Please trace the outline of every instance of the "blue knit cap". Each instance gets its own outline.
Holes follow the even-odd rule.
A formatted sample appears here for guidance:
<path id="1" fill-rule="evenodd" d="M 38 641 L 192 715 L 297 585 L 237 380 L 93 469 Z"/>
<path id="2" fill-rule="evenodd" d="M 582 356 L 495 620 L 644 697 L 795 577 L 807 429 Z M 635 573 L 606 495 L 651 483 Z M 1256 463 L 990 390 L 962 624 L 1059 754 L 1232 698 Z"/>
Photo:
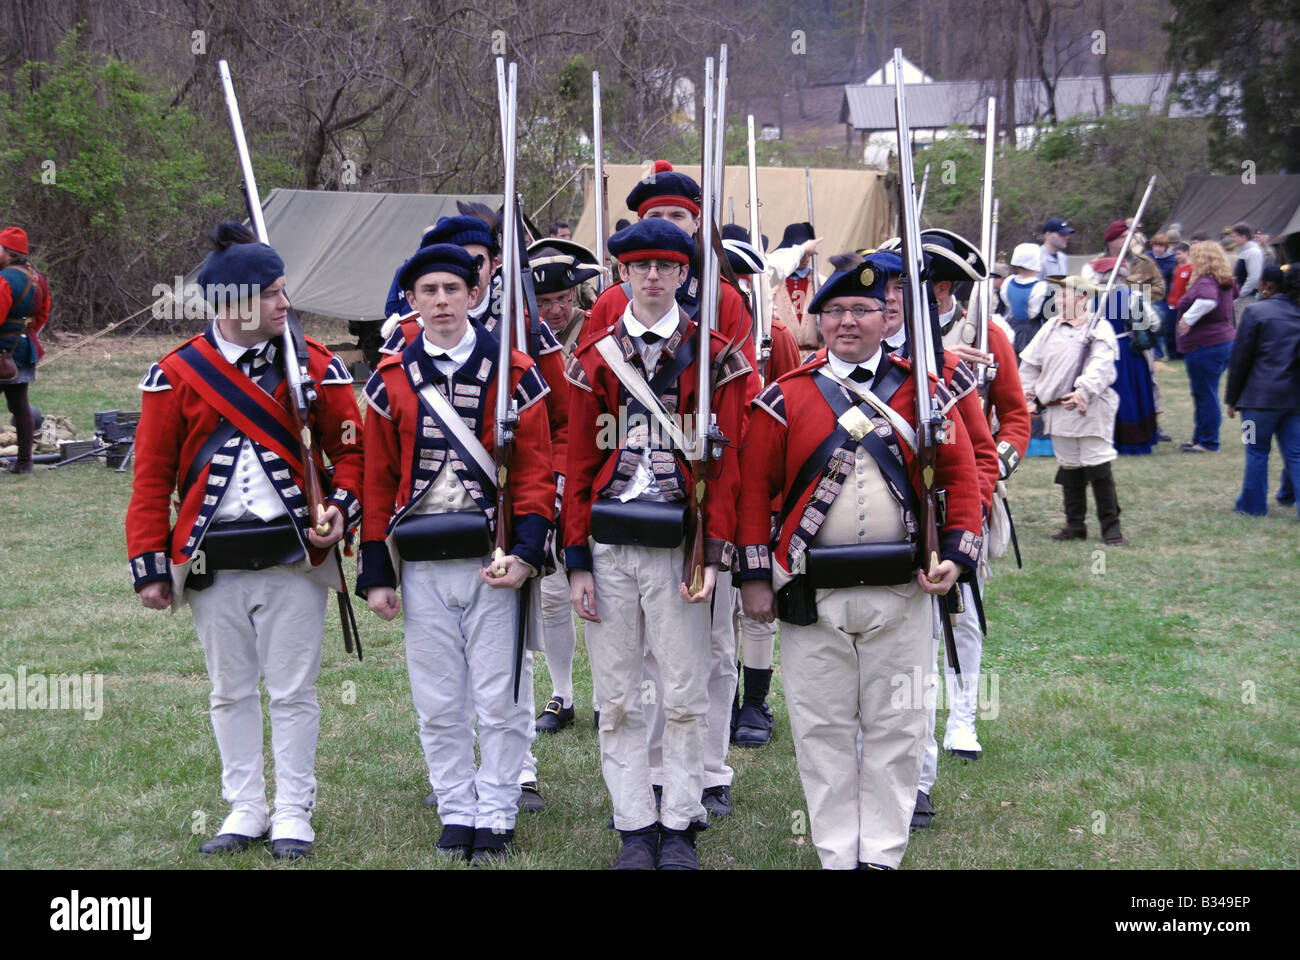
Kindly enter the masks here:
<path id="1" fill-rule="evenodd" d="M 258 243 L 235 243 L 223 249 L 210 252 L 201 265 L 196 279 L 209 303 L 220 306 L 232 301 L 231 293 L 235 293 L 236 302 L 245 298 L 236 291 L 253 287 L 267 288 L 286 272 L 283 260 L 268 244 Z"/>
<path id="2" fill-rule="evenodd" d="M 454 244 L 460 246 L 475 244 L 486 247 L 490 255 L 495 256 L 499 253 L 497 241 L 487 224 L 476 216 L 457 216 L 440 218 L 432 229 L 425 233 L 421 241 L 421 248 L 437 244 Z"/>
<path id="3" fill-rule="evenodd" d="M 464 280 L 467 286 L 472 288 L 477 280 L 476 257 L 471 257 L 463 247 L 447 243 L 438 243 L 421 248 L 417 253 L 407 260 L 398 273 L 398 282 L 403 291 L 412 290 L 420 278 L 430 273 L 439 272 L 450 273 Z"/>

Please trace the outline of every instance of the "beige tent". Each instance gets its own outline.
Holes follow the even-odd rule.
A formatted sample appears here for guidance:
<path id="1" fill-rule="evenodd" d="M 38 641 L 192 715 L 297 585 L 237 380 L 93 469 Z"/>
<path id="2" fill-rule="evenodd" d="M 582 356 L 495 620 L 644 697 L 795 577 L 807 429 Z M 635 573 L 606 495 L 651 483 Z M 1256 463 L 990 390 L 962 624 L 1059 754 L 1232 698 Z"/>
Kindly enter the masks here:
<path id="1" fill-rule="evenodd" d="M 892 222 L 890 199 L 884 185 L 884 172 L 868 170 L 813 169 L 812 174 L 814 225 L 819 236 L 826 238 L 820 249 L 823 256 L 873 246 L 889 236 Z M 786 224 L 808 219 L 804 168 L 763 167 L 758 170 L 760 229 L 769 239 L 769 249 L 777 247 Z M 636 221 L 636 214 L 625 207 L 625 198 L 637 181 L 648 173 L 649 167 L 606 164 L 607 187 L 608 232 L 620 218 Z M 730 212 L 734 204 L 734 221 L 748 229 L 749 220 L 747 167 L 727 166 L 725 176 L 722 207 L 723 222 L 730 222 Z M 582 170 L 584 209 L 572 238 L 595 249 L 595 216 L 591 166 Z M 700 168 L 675 165 L 676 169 L 699 180 Z"/>

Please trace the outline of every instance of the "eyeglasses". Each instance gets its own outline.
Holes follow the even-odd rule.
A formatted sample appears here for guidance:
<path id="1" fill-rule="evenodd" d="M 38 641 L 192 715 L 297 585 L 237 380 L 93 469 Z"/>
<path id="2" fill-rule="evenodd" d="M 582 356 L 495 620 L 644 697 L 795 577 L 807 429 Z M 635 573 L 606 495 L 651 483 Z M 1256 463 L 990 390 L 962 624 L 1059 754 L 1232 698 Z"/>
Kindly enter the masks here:
<path id="1" fill-rule="evenodd" d="M 653 267 L 659 276 L 674 276 L 680 271 L 681 264 L 669 261 L 639 260 L 626 264 L 627 269 L 633 274 L 639 277 L 647 276 Z"/>
<path id="2" fill-rule="evenodd" d="M 870 308 L 860 305 L 856 305 L 852 307 L 845 307 L 837 306 L 828 308 L 822 311 L 822 315 L 838 322 L 847 314 L 851 314 L 854 319 L 860 320 L 873 313 L 884 313 L 884 308 Z"/>

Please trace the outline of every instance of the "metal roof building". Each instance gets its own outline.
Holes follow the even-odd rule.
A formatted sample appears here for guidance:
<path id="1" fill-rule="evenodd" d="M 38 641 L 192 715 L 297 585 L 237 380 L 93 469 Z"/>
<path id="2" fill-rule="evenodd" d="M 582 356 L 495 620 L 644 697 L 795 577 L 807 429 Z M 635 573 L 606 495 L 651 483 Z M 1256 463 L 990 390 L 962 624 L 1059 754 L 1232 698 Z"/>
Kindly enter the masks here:
<path id="1" fill-rule="evenodd" d="M 908 117 L 912 131 L 927 134 L 923 139 L 932 139 L 934 134 L 956 124 L 983 127 L 986 97 L 1002 95 L 1003 85 L 994 81 L 953 81 L 905 85 Z M 864 140 L 871 134 L 895 130 L 893 84 L 856 84 L 844 86 L 839 122 L 846 124 L 846 136 L 857 130 Z M 1055 88 L 1056 115 L 1062 120 L 1076 115 L 1097 116 L 1105 111 L 1104 78 L 1097 76 L 1060 77 Z M 1116 104 L 1162 107 L 1170 92 L 1171 74 L 1125 74 L 1110 78 Z M 1016 80 L 1016 119 L 1023 128 L 1050 116 L 1047 91 L 1038 78 L 1023 78 Z M 1169 112 L 1172 117 L 1205 116 L 1209 108 L 1190 109 L 1174 102 Z"/>

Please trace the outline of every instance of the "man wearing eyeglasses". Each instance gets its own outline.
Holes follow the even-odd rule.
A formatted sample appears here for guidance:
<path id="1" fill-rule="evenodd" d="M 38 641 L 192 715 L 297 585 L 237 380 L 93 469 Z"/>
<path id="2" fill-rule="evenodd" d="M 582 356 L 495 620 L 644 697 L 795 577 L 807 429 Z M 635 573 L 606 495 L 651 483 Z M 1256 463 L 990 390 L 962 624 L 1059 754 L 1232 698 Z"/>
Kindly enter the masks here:
<path id="1" fill-rule="evenodd" d="M 673 297 L 695 247 L 688 234 L 659 218 L 649 218 L 616 233 L 608 242 L 632 295 L 625 308 L 611 319 L 601 309 L 609 291 L 602 295 L 566 371 L 570 386 L 570 438 L 562 514 L 564 554 L 574 609 L 588 624 L 586 637 L 598 703 L 602 767 L 622 845 L 615 869 L 698 869 L 694 835 L 706 825 L 703 792 L 706 713 L 710 706 L 710 604 L 720 572 L 731 567 L 739 477 L 736 448 L 741 432 L 750 366 L 742 354 L 727 350 L 727 338 L 714 331 L 710 344 L 712 408 L 721 432 L 731 441 L 711 473 L 703 502 L 705 564 L 702 591 L 691 597 L 681 579 L 689 470 L 681 449 L 681 435 L 693 431 L 698 389 L 698 328 Z M 652 699 L 666 718 L 662 744 L 662 805 L 656 813 L 646 707 Z M 646 651 L 653 656 L 661 682 L 646 686 L 643 662 Z"/>
<path id="2" fill-rule="evenodd" d="M 738 640 L 733 612 L 739 600 L 728 568 L 719 571 L 710 621 L 709 709 L 706 720 L 703 803 L 711 816 L 726 816 L 732 812 L 731 787 L 735 771 L 726 763 L 731 739 L 732 710 L 738 681 Z M 675 170 L 668 161 L 656 160 L 650 173 L 636 184 L 626 197 L 626 206 L 644 220 L 672 224 L 693 238 L 698 237 L 702 220 L 700 185 L 692 178 Z M 745 401 L 742 416 L 748 417 L 748 403 L 759 390 L 752 315 L 739 292 L 725 280 L 721 284 L 716 328 L 722 335 L 729 352 L 740 351 L 751 370 L 745 384 Z M 625 310 L 633 291 L 628 281 L 606 288 L 595 304 L 578 342 L 586 341 L 588 332 L 603 329 L 616 321 Z M 674 298 L 680 310 L 693 321 L 699 310 L 700 279 L 695 254 L 677 276 Z M 652 771 L 656 785 L 663 779 L 660 771 L 665 720 L 657 700 L 647 705 Z M 661 679 L 652 653 L 645 661 L 647 680 L 657 688 Z"/>
<path id="3" fill-rule="evenodd" d="M 981 506 L 978 491 L 968 480 L 975 470 L 973 449 L 959 418 L 952 418 L 951 442 L 938 445 L 934 484 L 946 490 L 947 512 L 941 531 L 942 560 L 933 580 L 918 567 L 916 507 L 922 484 L 915 454 L 915 388 L 909 361 L 880 347 L 886 322 L 887 275 L 862 261 L 837 269 L 807 307 L 817 317 L 826 350 L 757 396 L 743 450 L 737 542 L 744 613 L 764 623 L 781 618 L 783 680 L 800 775 L 808 805 L 812 838 L 824 869 L 897 869 L 905 853 L 924 751 L 927 713 L 921 694 L 935 674 L 929 594 L 947 593 L 963 569 L 973 568 L 980 551 Z M 774 547 L 770 545 L 770 508 L 774 497 L 782 503 Z"/>

